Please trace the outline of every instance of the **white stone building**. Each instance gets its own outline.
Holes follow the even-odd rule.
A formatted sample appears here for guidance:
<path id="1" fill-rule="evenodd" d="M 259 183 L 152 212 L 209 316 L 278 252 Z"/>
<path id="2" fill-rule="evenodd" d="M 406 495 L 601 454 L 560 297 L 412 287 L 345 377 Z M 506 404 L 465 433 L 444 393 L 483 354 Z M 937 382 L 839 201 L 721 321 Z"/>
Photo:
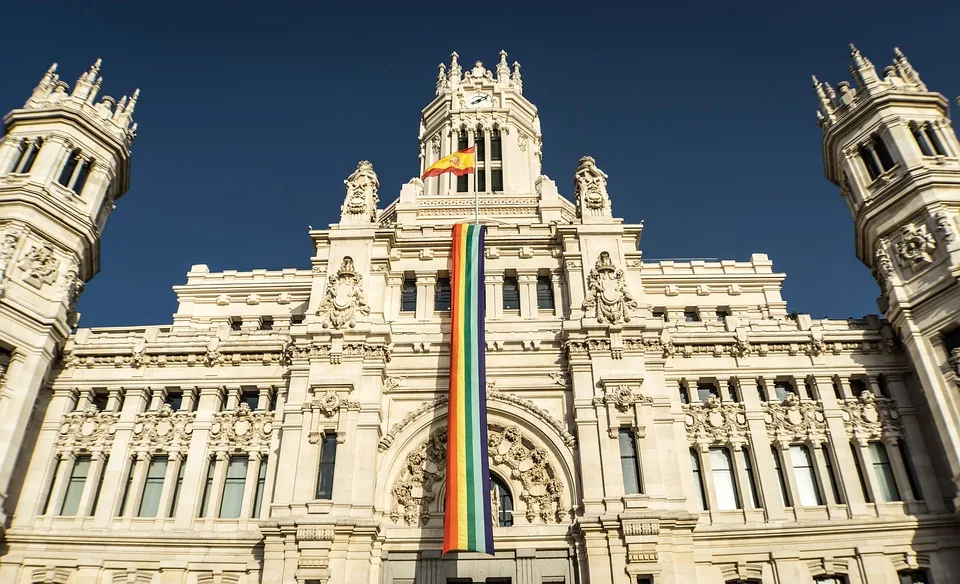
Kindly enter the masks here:
<path id="1" fill-rule="evenodd" d="M 832 584 L 960 583 L 960 399 L 951 351 L 960 348 L 957 211 L 960 206 L 960 151 L 943 96 L 928 91 L 901 53 L 882 76 L 854 49 L 855 87 L 816 84 L 827 174 L 851 205 L 860 258 L 879 275 L 888 319 L 820 320 L 789 313 L 780 293 L 783 277 L 763 253 L 744 261 L 642 261 L 639 225 L 623 223 L 613 212 L 617 189 L 589 156 L 579 161 L 569 199 L 541 171 L 541 127 L 536 107 L 523 95 L 520 69 L 502 54 L 495 70 L 440 65 L 434 98 L 421 113 L 420 169 L 461 147 L 478 145 L 478 174 L 411 180 L 383 207 L 373 166 L 363 161 L 348 178 L 340 223 L 313 232 L 312 269 L 214 273 L 196 264 L 176 291 L 180 305 L 170 325 L 72 330 L 74 300 L 98 270 L 99 229 L 127 187 L 135 98 L 94 100 L 101 83 L 97 65 L 70 89 L 51 68 L 24 107 L 6 115 L 0 157 L 0 337 L 5 369 L 0 396 L 0 487 L 3 515 L 0 582 L 18 584 L 428 584 L 475 582 L 523 584 L 828 583 Z M 486 255 L 488 404 L 497 554 L 440 556 L 444 477 L 451 223 L 472 220 L 478 190 L 480 220 L 488 226 Z"/>

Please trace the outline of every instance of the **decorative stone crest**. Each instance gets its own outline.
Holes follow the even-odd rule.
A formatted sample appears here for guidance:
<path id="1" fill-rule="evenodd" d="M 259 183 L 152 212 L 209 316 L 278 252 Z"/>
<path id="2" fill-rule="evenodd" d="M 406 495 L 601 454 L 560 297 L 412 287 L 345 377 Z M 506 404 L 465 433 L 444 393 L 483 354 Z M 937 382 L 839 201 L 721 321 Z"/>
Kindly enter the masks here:
<path id="1" fill-rule="evenodd" d="M 631 295 L 627 287 L 623 270 L 615 267 L 608 252 L 604 251 L 600 253 L 598 260 L 588 276 L 587 289 L 587 296 L 583 304 L 583 310 L 594 309 L 597 322 L 615 324 L 628 322 L 632 319 L 631 311 L 636 310 L 638 305 Z"/>
<path id="2" fill-rule="evenodd" d="M 214 414 L 213 421 L 210 428 L 210 443 L 214 445 L 222 445 L 232 447 L 266 447 L 269 443 L 271 436 L 274 416 L 272 412 L 266 412 L 262 411 L 252 412 L 246 403 L 241 403 L 233 412 L 221 412 Z"/>
<path id="3" fill-rule="evenodd" d="M 183 445 L 189 443 L 192 434 L 194 417 L 194 412 L 174 412 L 168 404 L 162 404 L 158 411 L 141 413 L 136 416 L 133 431 L 133 443 L 144 445 Z"/>
<path id="4" fill-rule="evenodd" d="M 21 234 L 13 228 L 8 228 L 3 232 L 2 239 L 0 239 L 0 282 L 2 282 L 5 276 L 7 268 L 16 250 L 16 248 L 20 240 Z"/>
<path id="5" fill-rule="evenodd" d="M 344 181 L 346 188 L 346 195 L 345 202 L 341 209 L 343 222 L 357 222 L 353 218 L 359 219 L 361 223 L 371 223 L 376 221 L 377 211 L 379 182 L 376 174 L 373 169 L 373 165 L 368 161 L 361 161 L 354 172 Z"/>
<path id="6" fill-rule="evenodd" d="M 644 396 L 637 392 L 629 385 L 612 385 L 605 387 L 605 394 L 594 398 L 592 403 L 596 406 L 605 405 L 612 405 L 622 412 L 627 412 L 635 403 L 644 403 L 653 404 L 653 399 L 648 396 Z"/>
<path id="7" fill-rule="evenodd" d="M 514 493 L 526 506 L 525 518 L 531 523 L 559 523 L 565 514 L 562 504 L 563 484 L 550 461 L 546 450 L 524 435 L 518 426 L 505 426 L 491 422 L 488 426 L 488 449 L 491 468 L 498 469 L 509 478 L 519 492 Z M 429 510 L 437 496 L 440 485 L 445 481 L 447 428 L 441 427 L 433 431 L 427 439 L 407 455 L 404 469 L 392 488 L 394 503 L 390 517 L 395 522 L 402 522 L 412 526 L 427 526 L 431 519 Z"/>
<path id="8" fill-rule="evenodd" d="M 610 216 L 609 207 L 609 198 L 607 192 L 607 175 L 597 167 L 593 158 L 589 156 L 585 156 L 580 159 L 579 164 L 575 172 L 574 187 L 578 218 L 591 217 Z"/>
<path id="9" fill-rule="evenodd" d="M 357 321 L 357 313 L 364 316 L 369 315 L 370 309 L 363 297 L 362 276 L 356 272 L 352 257 L 346 256 L 342 261 L 340 268 L 336 274 L 329 276 L 323 300 L 317 313 L 321 318 L 321 323 L 324 328 L 340 329 L 346 326 L 351 328 L 355 326 Z"/>
<path id="10" fill-rule="evenodd" d="M 809 441 L 815 443 L 823 443 L 826 439 L 826 425 L 822 407 L 819 402 L 809 401 L 802 401 L 793 393 L 789 393 L 782 403 L 768 402 L 763 404 L 766 425 L 768 436 L 773 440 L 783 443 L 802 441 Z"/>
<path id="11" fill-rule="evenodd" d="M 894 401 L 888 398 L 878 398 L 871 391 L 867 390 L 861 393 L 857 399 L 845 399 L 841 404 L 843 422 L 850 435 L 862 443 L 873 440 L 900 436 L 902 424 L 900 414 Z"/>
<path id="12" fill-rule="evenodd" d="M 743 404 L 721 402 L 715 395 L 710 395 L 704 404 L 696 403 L 683 405 L 684 415 L 684 421 L 689 442 L 708 446 L 717 443 L 726 444 L 745 444 L 748 428 Z"/>
<path id="13" fill-rule="evenodd" d="M 93 405 L 89 405 L 81 412 L 70 413 L 63 417 L 57 439 L 57 447 L 74 450 L 82 449 L 87 450 L 97 450 L 108 449 L 112 443 L 116 430 L 119 414 L 111 412 L 99 412 Z"/>
<path id="14" fill-rule="evenodd" d="M 900 238 L 896 245 L 896 250 L 901 264 L 915 268 L 933 262 L 932 253 L 936 248 L 936 243 L 932 234 L 928 233 L 925 225 L 908 224 L 901 227 Z"/>
<path id="15" fill-rule="evenodd" d="M 23 257 L 18 265 L 25 273 L 23 277 L 24 282 L 38 289 L 45 284 L 52 285 L 57 279 L 57 270 L 60 262 L 54 255 L 53 248 L 45 244 L 31 246 L 29 250 Z"/>

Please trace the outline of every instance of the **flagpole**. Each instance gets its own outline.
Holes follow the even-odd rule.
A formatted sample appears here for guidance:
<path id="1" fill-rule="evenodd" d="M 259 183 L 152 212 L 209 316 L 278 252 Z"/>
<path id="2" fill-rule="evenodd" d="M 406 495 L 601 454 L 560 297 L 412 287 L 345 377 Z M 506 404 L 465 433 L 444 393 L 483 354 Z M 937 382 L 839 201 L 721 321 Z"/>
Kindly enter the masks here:
<path id="1" fill-rule="evenodd" d="M 475 178 L 474 176 L 475 196 L 475 225 L 479 225 L 479 197 L 478 180 L 477 157 L 478 151 L 476 139 L 476 131 L 474 134 L 475 138 L 474 153 L 474 170 Z M 479 124 L 479 105 L 476 110 L 476 116 Z"/>

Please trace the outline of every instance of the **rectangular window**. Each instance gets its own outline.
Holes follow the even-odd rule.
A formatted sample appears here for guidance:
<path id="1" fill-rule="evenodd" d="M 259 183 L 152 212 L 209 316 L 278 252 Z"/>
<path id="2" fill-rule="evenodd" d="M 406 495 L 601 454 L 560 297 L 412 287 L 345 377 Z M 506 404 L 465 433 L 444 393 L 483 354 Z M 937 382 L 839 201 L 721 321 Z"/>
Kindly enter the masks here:
<path id="1" fill-rule="evenodd" d="M 178 471 L 172 495 L 172 499 L 168 515 L 168 517 L 173 517 L 175 516 L 182 488 L 183 478 L 186 465 L 186 460 L 183 459 L 179 461 Z"/>
<path id="2" fill-rule="evenodd" d="M 491 144 L 491 161 L 502 161 L 502 148 L 501 135 L 499 130 L 496 129 L 492 131 L 490 140 Z"/>
<path id="3" fill-rule="evenodd" d="M 244 390 L 242 393 L 242 399 L 241 403 L 245 403 L 252 412 L 258 409 L 259 399 L 259 389 L 251 389 L 249 390 Z"/>
<path id="4" fill-rule="evenodd" d="M 119 517 L 125 516 L 127 504 L 133 484 L 133 481 L 136 468 L 136 459 L 131 457 L 129 464 L 129 469 L 127 479 L 125 484 L 118 515 Z"/>
<path id="5" fill-rule="evenodd" d="M 168 463 L 168 457 L 164 456 L 157 456 L 152 458 L 149 465 L 138 512 L 138 517 L 156 517 Z"/>
<path id="6" fill-rule="evenodd" d="M 700 317 L 698 313 L 695 309 L 685 309 L 683 315 L 684 313 L 684 322 L 700 322 Z"/>
<path id="7" fill-rule="evenodd" d="M 928 138 L 932 147 L 937 155 L 946 155 L 944 147 L 934 127 L 929 124 L 926 124 L 924 130 L 925 134 Z M 37 156 L 34 152 L 33 157 Z M 27 173 L 27 170 L 23 171 Z"/>
<path id="8" fill-rule="evenodd" d="M 242 318 L 239 317 L 235 317 L 230 320 L 231 331 L 241 331 L 242 327 Z"/>
<path id="9" fill-rule="evenodd" d="M 503 296 L 502 301 L 504 310 L 519 310 L 520 306 L 520 296 L 518 282 L 517 278 L 514 276 L 505 276 L 503 283 Z"/>
<path id="10" fill-rule="evenodd" d="M 93 165 L 92 160 L 86 160 L 81 164 L 74 183 L 71 188 L 76 194 L 81 194 L 86 183 Z"/>
<path id="11" fill-rule="evenodd" d="M 655 319 L 659 319 L 665 322 L 667 321 L 667 312 L 663 309 L 654 309 L 652 312 L 652 317 Z"/>
<path id="12" fill-rule="evenodd" d="M 637 494 L 642 493 L 640 470 L 638 460 L 638 451 L 634 432 L 629 428 L 620 428 L 619 433 L 619 439 L 620 457 L 624 486 L 624 490 L 625 494 Z"/>
<path id="13" fill-rule="evenodd" d="M 486 161 L 485 142 L 484 130 L 478 128 L 475 133 L 476 159 L 477 161 L 482 162 Z"/>
<path id="14" fill-rule="evenodd" d="M 702 403 L 706 403 L 708 399 L 711 395 L 719 399 L 720 397 L 716 386 L 711 383 L 698 383 L 697 386 L 698 400 Z"/>
<path id="15" fill-rule="evenodd" d="M 451 290 L 450 279 L 445 277 L 437 278 L 435 290 L 434 309 L 436 311 L 449 311 L 451 307 Z"/>
<path id="16" fill-rule="evenodd" d="M 868 390 L 866 383 L 863 379 L 859 378 L 850 378 L 849 383 L 851 391 L 854 397 L 858 397 L 864 392 Z"/>
<path id="17" fill-rule="evenodd" d="M 483 164 L 480 164 L 476 169 L 475 175 L 476 185 L 478 192 L 486 192 L 486 170 Z"/>
<path id="18" fill-rule="evenodd" d="M 273 330 L 274 320 L 271 316 L 265 316 L 261 318 L 260 329 L 265 331 L 269 331 Z"/>
<path id="19" fill-rule="evenodd" d="M 930 577 L 928 571 L 924 569 L 918 570 L 907 570 L 898 572 L 898 575 L 900 584 L 933 584 L 933 581 Z"/>
<path id="20" fill-rule="evenodd" d="M 738 404 L 741 400 L 739 394 L 738 386 L 737 382 L 732 379 L 727 383 L 728 393 L 731 401 Z"/>
<path id="21" fill-rule="evenodd" d="M 538 276 L 537 281 L 537 305 L 539 310 L 554 310 L 555 305 L 553 289 L 551 279 L 547 276 Z"/>
<path id="22" fill-rule="evenodd" d="M 292 314 L 290 318 L 291 325 L 298 325 L 303 323 L 306 315 L 300 314 Z"/>
<path id="23" fill-rule="evenodd" d="M 213 483 L 216 465 L 216 458 L 211 458 L 209 462 L 205 481 L 201 499 L 201 505 L 199 513 L 199 517 L 206 517 L 208 513 L 209 504 L 213 489 Z"/>
<path id="24" fill-rule="evenodd" d="M 905 466 L 907 476 L 914 499 L 918 500 L 923 500 L 923 495 L 919 485 L 917 472 L 905 441 L 901 439 L 898 442 L 898 449 Z"/>
<path id="25" fill-rule="evenodd" d="M 710 459 L 718 509 L 723 510 L 734 510 L 740 508 L 739 499 L 734 474 L 734 470 L 729 450 L 725 448 L 710 448 Z"/>
<path id="26" fill-rule="evenodd" d="M 725 308 L 717 308 L 715 313 L 717 322 L 721 322 L 722 323 L 726 321 L 726 319 L 729 315 L 729 310 Z"/>
<path id="27" fill-rule="evenodd" d="M 822 499 L 818 488 L 816 475 L 811 455 L 807 446 L 803 445 L 792 445 L 790 448 L 791 458 L 801 506 L 815 506 L 822 505 Z"/>
<path id="28" fill-rule="evenodd" d="M 235 518 L 239 517 L 244 494 L 244 490 L 247 472 L 248 456 L 230 456 L 227 468 L 219 514 L 219 518 Z"/>
<path id="29" fill-rule="evenodd" d="M 780 454 L 776 446 L 771 446 L 771 452 L 774 462 L 774 466 L 778 476 L 778 480 L 780 488 L 781 501 L 785 508 L 790 506 L 790 498 L 782 466 Z"/>
<path id="30" fill-rule="evenodd" d="M 741 451 L 742 453 L 744 469 L 747 479 L 746 489 L 747 491 L 747 495 L 753 503 L 754 508 L 761 508 L 762 506 L 759 500 L 758 491 L 756 485 L 752 461 L 749 448 L 744 446 Z"/>
<path id="31" fill-rule="evenodd" d="M 793 384 L 789 381 L 776 381 L 774 384 L 774 389 L 777 400 L 782 401 L 786 399 L 787 395 L 791 393 L 796 393 Z"/>
<path id="32" fill-rule="evenodd" d="M 183 393 L 178 391 L 168 391 L 166 395 L 165 402 L 173 411 L 178 411 L 182 408 Z"/>
<path id="33" fill-rule="evenodd" d="M 79 150 L 75 150 L 70 152 L 66 161 L 58 178 L 58 183 L 68 188 L 74 172 L 79 162 L 79 157 L 80 153 Z"/>
<path id="34" fill-rule="evenodd" d="M 415 312 L 417 307 L 417 283 L 415 278 L 404 278 L 401 289 L 401 312 Z"/>
<path id="35" fill-rule="evenodd" d="M 911 123 L 910 126 L 911 132 L 921 150 L 923 155 L 928 156 L 933 156 L 933 152 L 923 133 L 922 129 L 918 125 Z"/>
<path id="36" fill-rule="evenodd" d="M 901 499 L 885 445 L 881 442 L 871 442 L 869 445 L 872 457 L 872 462 L 874 470 L 881 496 L 885 502 L 900 501 Z"/>
<path id="37" fill-rule="evenodd" d="M 491 169 L 491 192 L 503 192 L 503 173 L 502 169 Z"/>
<path id="38" fill-rule="evenodd" d="M 689 452 L 694 483 L 695 494 L 697 498 L 698 507 L 701 511 L 707 509 L 702 473 L 698 453 L 692 447 Z"/>
<path id="39" fill-rule="evenodd" d="M 105 391 L 94 391 L 92 398 L 92 404 L 96 409 L 99 412 L 105 411 L 107 406 L 108 398 L 108 393 Z"/>
<path id="40" fill-rule="evenodd" d="M 321 449 L 321 455 L 318 473 L 318 477 L 316 498 L 328 500 L 332 498 L 332 494 L 337 448 L 337 434 L 326 434 L 323 439 Z"/>
<path id="41" fill-rule="evenodd" d="M 80 500 L 90 468 L 91 462 L 91 458 L 88 454 L 75 457 L 73 466 L 59 514 L 63 516 L 76 516 L 79 510 Z"/>
<path id="42" fill-rule="evenodd" d="M 830 487 L 835 497 L 835 501 L 842 504 L 844 501 L 842 494 L 839 487 L 839 482 L 834 465 L 832 463 L 832 455 L 829 445 L 825 445 L 821 450 L 824 457 L 824 460 L 827 473 L 827 478 L 830 483 Z"/>
<path id="43" fill-rule="evenodd" d="M 680 382 L 679 387 L 679 395 L 681 404 L 690 404 L 690 399 L 689 390 L 684 382 Z"/>
<path id="44" fill-rule="evenodd" d="M 456 177 L 457 188 L 457 192 L 467 192 L 469 187 L 469 175 L 464 174 Z"/>
<path id="45" fill-rule="evenodd" d="M 766 395 L 764 383 L 761 379 L 757 379 L 756 385 L 758 397 L 761 402 L 768 401 Z"/>
<path id="46" fill-rule="evenodd" d="M 260 464 L 256 487 L 252 516 L 256 518 L 260 517 L 260 508 L 262 504 L 267 468 L 268 457 L 263 457 Z"/>

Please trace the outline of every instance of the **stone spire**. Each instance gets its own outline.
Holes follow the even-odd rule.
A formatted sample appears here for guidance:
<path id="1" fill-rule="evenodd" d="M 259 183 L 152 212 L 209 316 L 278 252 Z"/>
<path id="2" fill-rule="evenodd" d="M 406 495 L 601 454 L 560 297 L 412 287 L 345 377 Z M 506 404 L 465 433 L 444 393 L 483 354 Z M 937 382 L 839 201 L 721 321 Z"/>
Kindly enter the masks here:
<path id="1" fill-rule="evenodd" d="M 915 85 L 921 91 L 927 91 L 927 87 L 922 81 L 919 75 L 899 48 L 895 46 L 894 51 L 895 55 L 894 66 L 897 72 L 902 79 L 908 83 Z"/>
<path id="2" fill-rule="evenodd" d="M 462 79 L 462 70 L 459 64 L 459 54 L 455 51 L 451 53 L 451 64 L 447 74 L 448 87 L 452 89 L 456 88 L 460 83 Z"/>
<path id="3" fill-rule="evenodd" d="M 500 58 L 496 71 L 497 77 L 497 83 L 504 85 L 509 84 L 510 70 L 507 60 L 507 53 L 504 49 L 499 52 Z"/>
<path id="4" fill-rule="evenodd" d="M 446 66 L 442 62 L 438 66 L 438 77 L 436 83 L 436 95 L 441 95 L 443 92 L 447 84 Z"/>
<path id="5" fill-rule="evenodd" d="M 88 71 L 80 76 L 75 85 L 72 96 L 78 100 L 86 102 L 90 102 L 95 97 L 96 93 L 99 89 L 101 81 L 99 75 L 102 59 L 98 58 Z"/>
<path id="6" fill-rule="evenodd" d="M 814 74 L 811 77 L 814 90 L 818 98 L 820 105 L 818 113 L 818 119 L 822 125 L 825 121 L 835 121 L 834 108 L 832 100 L 828 97 L 823 85 Z"/>
<path id="7" fill-rule="evenodd" d="M 511 84 L 517 92 L 522 94 L 522 80 L 520 70 L 520 64 L 516 60 L 513 64 L 513 68 L 511 76 Z"/>
<path id="8" fill-rule="evenodd" d="M 867 58 L 863 56 L 857 48 L 851 43 L 850 45 L 851 57 L 853 64 L 850 69 L 852 75 L 860 88 L 866 88 L 871 87 L 881 82 L 874 66 Z"/>

